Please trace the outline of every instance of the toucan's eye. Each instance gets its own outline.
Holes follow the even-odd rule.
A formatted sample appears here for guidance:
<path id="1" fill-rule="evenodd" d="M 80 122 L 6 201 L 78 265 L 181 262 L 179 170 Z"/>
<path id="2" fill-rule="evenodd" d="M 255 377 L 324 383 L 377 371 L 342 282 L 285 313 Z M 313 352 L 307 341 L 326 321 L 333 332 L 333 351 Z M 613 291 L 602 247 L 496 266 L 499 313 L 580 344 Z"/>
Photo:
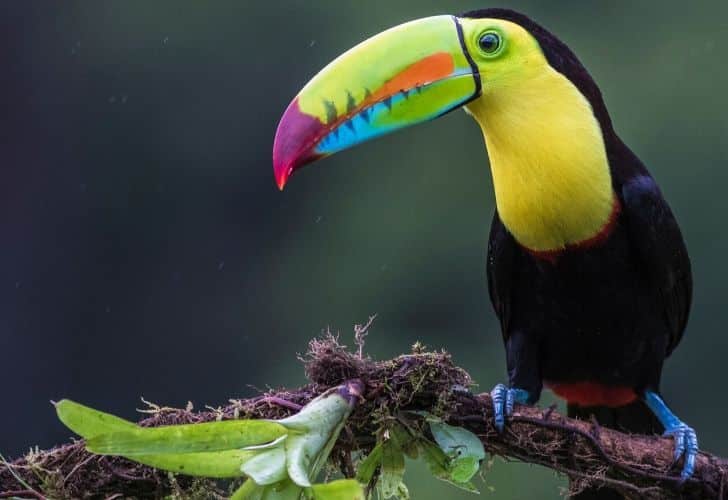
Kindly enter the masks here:
<path id="1" fill-rule="evenodd" d="M 478 43 L 481 50 L 486 54 L 492 55 L 496 53 L 500 49 L 501 45 L 501 39 L 499 35 L 493 32 L 489 32 L 482 35 L 479 39 Z"/>

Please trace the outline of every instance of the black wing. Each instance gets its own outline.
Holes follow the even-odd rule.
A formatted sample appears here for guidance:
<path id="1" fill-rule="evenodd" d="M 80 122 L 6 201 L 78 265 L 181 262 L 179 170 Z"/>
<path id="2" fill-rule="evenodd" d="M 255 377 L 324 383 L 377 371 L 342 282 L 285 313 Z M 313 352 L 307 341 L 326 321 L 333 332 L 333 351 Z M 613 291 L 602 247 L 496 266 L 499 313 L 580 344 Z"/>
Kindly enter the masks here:
<path id="1" fill-rule="evenodd" d="M 679 227 L 671 211 L 654 180 L 647 173 L 634 177 L 622 186 L 623 217 L 627 225 L 631 242 L 637 252 L 650 284 L 659 300 L 664 314 L 670 337 L 668 343 L 667 356 L 671 353 L 681 339 L 687 322 L 692 297 L 692 281 L 690 261 Z"/>
<path id="2" fill-rule="evenodd" d="M 508 232 L 500 219 L 497 210 L 494 214 L 489 237 L 487 261 L 487 276 L 490 299 L 501 325 L 502 332 L 505 340 L 509 330 L 508 325 L 510 318 L 510 305 L 514 271 L 513 266 L 518 247 L 512 235 Z"/>

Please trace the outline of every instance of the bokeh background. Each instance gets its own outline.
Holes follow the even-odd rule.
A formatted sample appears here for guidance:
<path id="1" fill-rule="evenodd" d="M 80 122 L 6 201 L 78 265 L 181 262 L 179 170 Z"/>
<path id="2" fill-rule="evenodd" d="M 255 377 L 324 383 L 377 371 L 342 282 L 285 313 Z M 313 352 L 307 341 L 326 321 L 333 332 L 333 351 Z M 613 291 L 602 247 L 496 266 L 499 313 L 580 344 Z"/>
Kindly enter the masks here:
<path id="1" fill-rule="evenodd" d="M 350 343 L 353 324 L 379 313 L 366 347 L 370 355 L 384 359 L 406 351 L 418 339 L 433 348 L 447 348 L 486 390 L 505 378 L 503 349 L 485 286 L 485 247 L 494 201 L 486 154 L 478 128 L 462 111 L 332 157 L 296 176 L 282 194 L 274 187 L 270 157 L 276 123 L 291 98 L 318 69 L 348 47 L 390 26 L 418 17 L 496 5 L 475 1 L 224 1 L 31 2 L 16 0 L 0 4 L 0 31 L 4 36 L 0 156 L 0 361 L 3 375 L 0 452 L 15 457 L 32 445 L 47 447 L 67 440 L 71 435 L 56 419 L 48 400 L 68 397 L 134 419 L 140 396 L 165 405 L 217 405 L 271 386 L 295 386 L 305 381 L 295 353 L 304 351 L 308 340 L 328 325 Z M 678 0 L 633 2 L 502 0 L 499 5 L 521 9 L 554 31 L 575 50 L 600 85 L 619 133 L 651 168 L 680 220 L 692 258 L 695 278 L 694 308 L 686 337 L 666 366 L 662 388 L 679 415 L 697 428 L 703 448 L 728 455 L 726 380 L 727 333 L 728 168 L 728 2 L 699 2 L 688 8 Z M 484 486 L 486 498 L 557 498 L 563 481 L 540 468 L 496 462 Z M 407 475 L 413 499 L 461 498 L 459 492 L 431 478 L 415 465 Z"/>

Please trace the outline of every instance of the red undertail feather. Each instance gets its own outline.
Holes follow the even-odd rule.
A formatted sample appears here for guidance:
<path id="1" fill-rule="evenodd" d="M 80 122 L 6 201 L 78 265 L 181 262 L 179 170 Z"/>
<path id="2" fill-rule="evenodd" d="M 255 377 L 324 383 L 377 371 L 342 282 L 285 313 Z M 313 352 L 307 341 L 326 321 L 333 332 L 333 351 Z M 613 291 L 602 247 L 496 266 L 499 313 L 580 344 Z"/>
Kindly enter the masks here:
<path id="1" fill-rule="evenodd" d="M 598 406 L 617 407 L 629 404 L 636 400 L 637 396 L 633 389 L 629 387 L 617 386 L 610 386 L 594 382 L 550 382 L 545 385 L 550 388 L 555 394 L 564 399 L 569 403 L 581 406 Z"/>

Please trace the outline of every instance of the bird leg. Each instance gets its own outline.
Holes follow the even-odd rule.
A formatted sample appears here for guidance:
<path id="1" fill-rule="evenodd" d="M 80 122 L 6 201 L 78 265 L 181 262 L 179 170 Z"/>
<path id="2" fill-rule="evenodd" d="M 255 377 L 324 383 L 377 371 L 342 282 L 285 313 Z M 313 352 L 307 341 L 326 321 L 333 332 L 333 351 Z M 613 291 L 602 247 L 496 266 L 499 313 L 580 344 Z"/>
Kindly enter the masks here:
<path id="1" fill-rule="evenodd" d="M 659 395 L 655 392 L 647 390 L 644 394 L 644 401 L 665 428 L 664 436 L 672 436 L 675 442 L 674 460 L 677 462 L 683 455 L 685 459 L 681 475 L 683 481 L 690 477 L 694 471 L 696 458 L 698 451 L 698 442 L 695 430 L 679 419 L 669 408 Z"/>

